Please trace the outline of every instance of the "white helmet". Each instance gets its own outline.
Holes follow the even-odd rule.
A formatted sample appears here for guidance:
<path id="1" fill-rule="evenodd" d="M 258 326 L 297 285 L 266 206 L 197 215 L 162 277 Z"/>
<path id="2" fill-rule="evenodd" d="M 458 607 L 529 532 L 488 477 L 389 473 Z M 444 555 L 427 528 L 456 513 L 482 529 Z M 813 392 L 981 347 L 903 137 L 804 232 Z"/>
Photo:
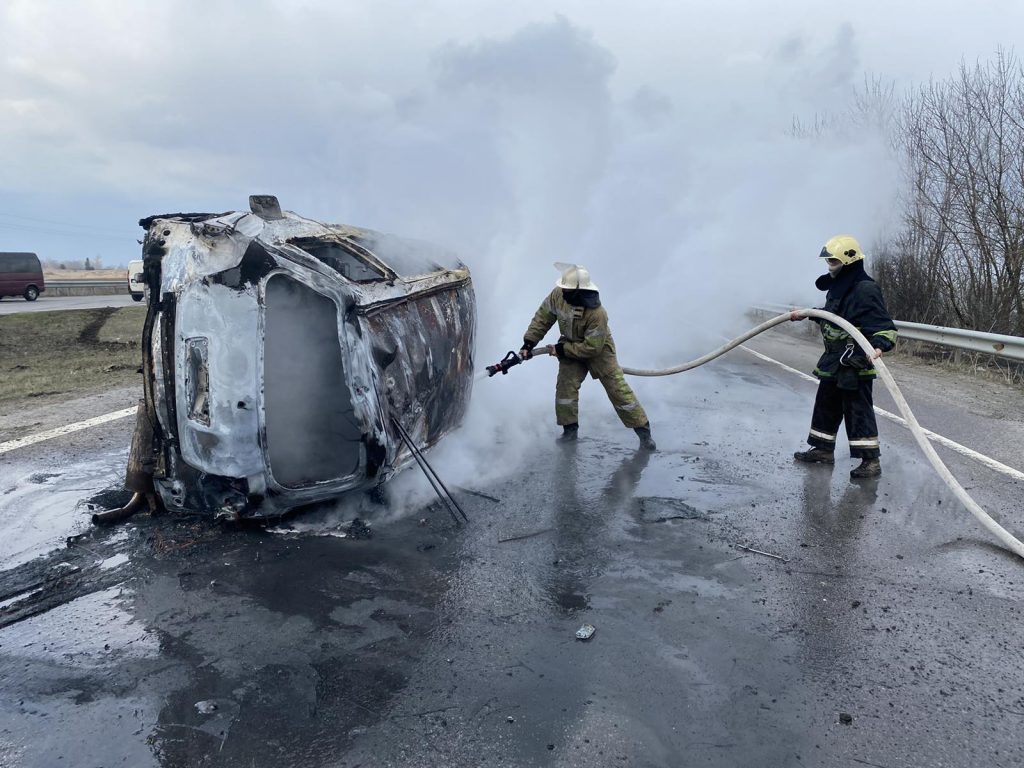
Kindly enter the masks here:
<path id="1" fill-rule="evenodd" d="M 595 291 L 599 291 L 598 286 L 591 281 L 589 271 L 581 265 L 557 262 L 553 265 L 562 273 L 560 279 L 556 282 L 556 286 L 560 288 L 573 290 L 575 289 Z"/>

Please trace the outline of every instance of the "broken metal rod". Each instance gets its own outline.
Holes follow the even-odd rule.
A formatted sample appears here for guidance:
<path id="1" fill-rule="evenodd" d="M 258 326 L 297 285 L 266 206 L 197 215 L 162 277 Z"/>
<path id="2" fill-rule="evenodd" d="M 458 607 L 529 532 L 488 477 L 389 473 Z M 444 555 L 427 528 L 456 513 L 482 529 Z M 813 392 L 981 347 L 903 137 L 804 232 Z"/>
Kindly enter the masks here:
<path id="1" fill-rule="evenodd" d="M 450 502 L 444 495 L 425 465 L 423 460 L 406 436 L 400 433 L 400 436 L 406 444 L 421 470 L 446 509 L 452 517 L 457 526 L 461 526 L 462 522 L 452 508 Z"/>
<path id="2" fill-rule="evenodd" d="M 409 450 L 425 475 L 439 498 L 445 505 L 457 524 L 462 525 L 452 508 L 453 506 L 467 523 L 469 518 L 442 480 L 413 441 L 411 437 L 397 418 L 392 417 L 392 421 Z"/>
<path id="3" fill-rule="evenodd" d="M 494 503 L 501 503 L 500 499 L 482 492 L 456 485 L 452 485 L 455 489 L 467 494 L 479 497 L 490 501 Z"/>
<path id="4" fill-rule="evenodd" d="M 503 543 L 528 539 L 547 533 L 555 529 L 553 528 L 547 528 L 530 533 L 499 539 L 498 538 L 498 543 Z"/>
<path id="5" fill-rule="evenodd" d="M 779 560 L 785 563 L 789 562 L 789 558 L 756 549 L 740 544 L 736 544 L 736 547 L 741 550 Z"/>

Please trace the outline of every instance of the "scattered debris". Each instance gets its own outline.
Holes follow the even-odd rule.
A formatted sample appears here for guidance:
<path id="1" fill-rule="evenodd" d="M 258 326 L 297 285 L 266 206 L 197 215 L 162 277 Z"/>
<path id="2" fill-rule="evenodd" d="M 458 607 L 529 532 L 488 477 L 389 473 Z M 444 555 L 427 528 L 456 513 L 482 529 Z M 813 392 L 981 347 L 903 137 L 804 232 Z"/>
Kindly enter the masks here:
<path id="1" fill-rule="evenodd" d="M 217 710 L 218 706 L 216 702 L 211 700 L 198 701 L 194 706 L 200 714 L 211 714 Z"/>
<path id="2" fill-rule="evenodd" d="M 506 722 L 510 723 L 514 723 L 515 721 L 514 717 L 510 716 L 507 716 L 506 721 Z"/>
<path id="3" fill-rule="evenodd" d="M 500 539 L 498 539 L 498 543 L 503 543 L 528 539 L 553 531 L 555 528 L 546 528 L 544 529 L 531 533 Z"/>
<path id="4" fill-rule="evenodd" d="M 493 503 L 501 503 L 501 500 L 493 496 L 477 491 L 459 486 L 452 486 L 457 490 L 467 494 L 479 497 L 492 502 Z"/>
<path id="5" fill-rule="evenodd" d="M 864 765 L 871 766 L 874 768 L 886 768 L 886 766 L 876 763 L 854 757 L 853 756 L 852 760 L 857 763 Z"/>
<path id="6" fill-rule="evenodd" d="M 741 550 L 779 560 L 785 563 L 790 562 L 789 558 L 756 549 L 740 544 L 735 544 L 736 547 Z"/>
<path id="7" fill-rule="evenodd" d="M 355 518 L 347 525 L 347 533 L 348 537 L 356 539 L 367 539 L 372 538 L 373 534 L 372 528 L 366 523 L 359 518 Z"/>
<path id="8" fill-rule="evenodd" d="M 852 724 L 853 718 L 849 713 L 841 712 L 839 715 L 839 723 L 846 725 Z"/>
<path id="9" fill-rule="evenodd" d="M 663 612 L 665 608 L 673 602 L 670 600 L 661 600 L 653 609 L 653 613 L 659 613 Z"/>
<path id="10" fill-rule="evenodd" d="M 588 624 L 583 624 L 575 633 L 576 639 L 584 641 L 590 640 L 597 629 L 592 625 Z"/>

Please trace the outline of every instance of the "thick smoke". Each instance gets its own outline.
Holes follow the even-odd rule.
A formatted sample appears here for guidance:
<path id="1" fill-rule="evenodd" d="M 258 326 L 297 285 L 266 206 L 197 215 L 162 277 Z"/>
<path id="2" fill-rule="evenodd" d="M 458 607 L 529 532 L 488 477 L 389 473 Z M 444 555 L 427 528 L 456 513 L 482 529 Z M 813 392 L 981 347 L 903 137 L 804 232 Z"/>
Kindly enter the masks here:
<path id="1" fill-rule="evenodd" d="M 481 305 L 480 355 L 495 357 L 518 345 L 530 317 L 557 277 L 552 260 L 584 263 L 601 287 L 623 364 L 647 367 L 690 359 L 722 343 L 721 335 L 744 327 L 744 310 L 756 301 L 819 300 L 811 285 L 820 265 L 816 259 L 821 243 L 835 232 L 853 231 L 868 242 L 887 225 L 896 183 L 884 140 L 874 134 L 798 140 L 788 135 L 779 105 L 786 92 L 811 93 L 824 110 L 841 107 L 840 92 L 852 93 L 858 72 L 830 43 L 823 49 L 795 50 L 792 45 L 776 54 L 787 75 L 773 91 L 768 83 L 718 103 L 700 103 L 685 92 L 644 87 L 618 100 L 612 94 L 615 59 L 585 32 L 562 19 L 526 28 L 503 39 L 444 51 L 435 95 L 455 112 L 478 114 L 488 163 L 477 167 L 495 180 L 503 216 L 468 257 L 474 269 Z M 473 416 L 465 432 L 442 450 L 444 469 L 468 484 L 498 471 L 510 472 L 533 440 L 551 440 L 554 362 L 541 360 L 517 370 L 513 402 L 505 380 L 483 381 L 476 389 Z M 615 421 L 598 385 L 586 382 L 584 419 Z M 666 387 L 687 386 L 678 380 L 634 381 L 634 388 L 654 413 Z M 624 431 L 621 439 L 631 445 L 635 438 Z M 493 443 L 499 430 L 505 443 Z"/>
<path id="2" fill-rule="evenodd" d="M 443 48 L 434 58 L 432 88 L 406 107 L 401 117 L 420 130 L 414 151 L 405 141 L 398 149 L 401 167 L 387 162 L 383 171 L 416 178 L 411 188 L 376 176 L 371 183 L 402 190 L 390 197 L 378 187 L 372 197 L 408 229 L 459 249 L 473 270 L 480 310 L 478 367 L 519 346 L 528 321 L 557 278 L 554 260 L 586 264 L 602 290 L 623 364 L 649 366 L 688 360 L 721 343 L 721 335 L 745 328 L 744 310 L 756 301 L 820 300 L 812 285 L 820 266 L 816 258 L 822 242 L 837 231 L 853 231 L 868 242 L 888 225 L 896 178 L 883 136 L 860 133 L 794 138 L 788 131 L 793 114 L 786 109 L 841 111 L 858 81 L 857 64 L 841 53 L 851 41 L 847 28 L 821 48 L 791 39 L 771 53 L 782 75 L 776 83 L 753 76 L 763 62 L 750 63 L 755 86 L 711 102 L 707 92 L 644 85 L 622 96 L 613 90 L 617 59 L 585 30 L 562 18 L 528 26 L 503 38 Z M 515 370 L 511 376 L 477 383 L 469 424 L 435 453 L 439 468 L 453 482 L 472 486 L 515 472 L 536 441 L 546 444 L 553 436 L 554 360 L 538 360 Z M 583 417 L 592 424 L 616 420 L 598 384 L 584 384 Z M 678 379 L 632 382 L 651 413 L 657 415 L 666 387 L 688 386 Z M 412 472 L 394 485 L 394 498 L 416 503 L 430 492 Z M 622 440 L 632 447 L 634 436 L 623 431 Z"/>
<path id="3" fill-rule="evenodd" d="M 473 270 L 479 305 L 478 368 L 518 346 L 530 317 L 557 277 L 552 261 L 585 263 L 600 287 L 624 365 L 651 366 L 693 358 L 744 326 L 743 310 L 755 301 L 816 302 L 817 251 L 830 235 L 849 231 L 868 245 L 892 223 L 898 170 L 883 137 L 862 129 L 793 137 L 791 122 L 844 113 L 865 69 L 876 70 L 889 33 L 950 25 L 919 12 L 890 20 L 865 47 L 859 32 L 879 10 L 870 2 L 847 11 L 858 23 L 844 23 L 821 3 L 807 3 L 787 20 L 732 1 L 700 12 L 657 6 L 614 13 L 575 2 L 558 18 L 535 2 L 520 6 L 453 3 L 288 4 L 259 0 L 244 8 L 197 1 L 130 6 L 93 0 L 76 16 L 48 3 L 12 0 L 0 14 L 0 204 L 38 204 L 40 211 L 113 226 L 159 210 L 218 210 L 243 206 L 249 193 L 276 193 L 286 208 L 323 220 L 353 223 L 440 243 L 459 252 Z M 526 445 L 553 437 L 554 361 L 540 360 L 477 386 L 470 422 L 437 452 L 438 466 L 454 483 L 472 484 L 515 469 Z M 597 383 L 584 383 L 585 419 L 614 420 Z M 650 411 L 666 386 L 686 387 L 686 380 L 635 385 Z M 913 59 L 951 67 L 962 52 L 940 54 L 931 46 Z M 898 59 L 891 75 L 928 76 Z M 131 239 L 109 262 L 134 257 Z"/>

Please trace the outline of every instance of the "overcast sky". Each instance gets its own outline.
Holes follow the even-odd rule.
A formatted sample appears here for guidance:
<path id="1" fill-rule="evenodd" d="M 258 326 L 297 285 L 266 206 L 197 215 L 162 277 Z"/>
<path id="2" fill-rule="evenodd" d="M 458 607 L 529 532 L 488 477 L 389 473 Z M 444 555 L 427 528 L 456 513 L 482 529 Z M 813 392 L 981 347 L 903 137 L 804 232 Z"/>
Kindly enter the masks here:
<path id="1" fill-rule="evenodd" d="M 1024 3 L 1014 0 L 837 3 L 813 1 L 489 2 L 368 0 L 364 2 L 0 0 L 0 250 L 30 250 L 52 260 L 100 255 L 108 265 L 136 257 L 139 218 L 156 212 L 243 209 L 250 193 L 276 193 L 284 207 L 311 216 L 439 240 L 457 248 L 475 271 L 481 299 L 490 304 L 514 287 L 528 294 L 510 301 L 516 310 L 534 305 L 555 277 L 551 261 L 580 261 L 633 302 L 656 285 L 667 309 L 689 294 L 710 306 L 755 281 L 776 300 L 789 283 L 814 280 L 814 256 L 827 236 L 848 230 L 870 244 L 893 226 L 898 177 L 894 161 L 880 137 L 861 135 L 798 142 L 786 135 L 793 118 L 840 112 L 868 73 L 905 87 L 950 75 L 962 60 L 989 59 L 999 47 L 1014 50 L 1024 31 Z"/>

